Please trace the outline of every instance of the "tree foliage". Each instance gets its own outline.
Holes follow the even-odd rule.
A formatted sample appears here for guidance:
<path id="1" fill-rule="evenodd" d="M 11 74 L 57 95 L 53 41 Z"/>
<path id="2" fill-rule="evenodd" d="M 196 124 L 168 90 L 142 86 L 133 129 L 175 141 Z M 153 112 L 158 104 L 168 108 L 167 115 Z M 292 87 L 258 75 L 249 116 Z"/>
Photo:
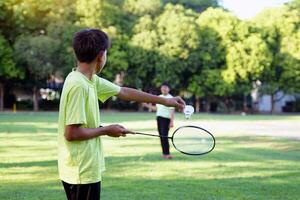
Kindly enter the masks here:
<path id="1" fill-rule="evenodd" d="M 13 57 L 13 51 L 11 47 L 9 46 L 8 41 L 6 41 L 4 37 L 0 35 L 0 80 L 3 79 L 16 78 L 21 76 L 22 74 L 22 72 L 18 69 L 16 67 Z"/>
<path id="2" fill-rule="evenodd" d="M 124 10 L 133 14 L 141 16 L 149 14 L 150 15 L 154 15 L 160 12 L 161 7 L 162 5 L 160 0 L 150 0 L 152 1 L 146 0 L 125 0 L 124 6 Z"/>
<path id="3" fill-rule="evenodd" d="M 261 82 L 260 93 L 274 94 L 278 91 L 283 91 L 287 93 L 300 93 L 300 30 L 300 13 L 299 0 L 295 0 L 280 7 L 265 10 L 254 18 L 248 21 L 242 21 L 231 13 L 221 8 L 216 0 L 75 0 L 47 0 L 43 1 L 25 0 L 9 0 L 0 2 L 0 75 L 1 79 L 19 78 L 23 76 L 28 83 L 33 79 L 32 86 L 44 81 L 50 74 L 61 72 L 66 76 L 77 63 L 73 53 L 71 42 L 75 32 L 83 28 L 99 28 L 107 32 L 110 37 L 112 44 L 108 52 L 108 61 L 102 75 L 112 81 L 118 73 L 125 74 L 125 84 L 134 87 L 146 90 L 156 87 L 165 81 L 169 82 L 174 89 L 175 93 L 189 93 L 198 98 L 209 99 L 221 99 L 249 95 L 253 88 L 253 84 Z"/>
<path id="4" fill-rule="evenodd" d="M 271 94 L 278 92 L 278 91 L 293 92 L 299 91 L 298 85 L 299 81 L 298 75 L 300 70 L 299 65 L 299 33 L 300 29 L 299 10 L 295 9 L 290 9 L 287 5 L 279 8 L 269 9 L 265 11 L 259 15 L 253 20 L 256 27 L 260 30 L 256 30 L 262 35 L 262 37 L 266 42 L 272 54 L 271 64 L 269 69 L 265 70 L 261 80 L 264 85 L 264 91 Z"/>
<path id="5" fill-rule="evenodd" d="M 29 73 L 33 80 L 41 80 L 46 79 L 48 75 L 54 71 L 54 66 L 53 62 L 55 59 L 51 57 L 56 54 L 54 53 L 57 51 L 58 43 L 56 40 L 51 38 L 47 36 L 43 36 L 29 37 L 21 37 L 16 41 L 15 46 L 15 54 L 16 58 L 20 65 L 23 65 L 25 69 L 27 69 Z"/>
<path id="6" fill-rule="evenodd" d="M 180 4 L 184 6 L 185 8 L 189 8 L 194 10 L 198 12 L 201 12 L 207 9 L 207 8 L 214 7 L 219 7 L 219 4 L 217 0 L 163 0 L 165 3 Z"/>
<path id="7" fill-rule="evenodd" d="M 4 106 L 4 104 L 5 86 L 6 82 L 10 79 L 17 78 L 23 78 L 24 76 L 23 71 L 16 67 L 15 62 L 13 58 L 13 50 L 6 39 L 1 35 L 0 36 L 0 111 L 2 111 Z"/>

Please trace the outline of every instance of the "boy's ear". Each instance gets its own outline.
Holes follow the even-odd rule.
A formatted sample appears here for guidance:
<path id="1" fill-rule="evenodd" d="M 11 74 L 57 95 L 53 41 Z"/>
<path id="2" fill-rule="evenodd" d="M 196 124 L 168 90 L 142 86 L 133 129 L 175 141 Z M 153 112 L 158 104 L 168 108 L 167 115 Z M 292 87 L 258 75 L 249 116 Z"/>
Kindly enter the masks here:
<path id="1" fill-rule="evenodd" d="M 101 62 L 104 58 L 104 55 L 105 51 L 100 51 L 98 55 L 99 62 L 100 60 Z"/>

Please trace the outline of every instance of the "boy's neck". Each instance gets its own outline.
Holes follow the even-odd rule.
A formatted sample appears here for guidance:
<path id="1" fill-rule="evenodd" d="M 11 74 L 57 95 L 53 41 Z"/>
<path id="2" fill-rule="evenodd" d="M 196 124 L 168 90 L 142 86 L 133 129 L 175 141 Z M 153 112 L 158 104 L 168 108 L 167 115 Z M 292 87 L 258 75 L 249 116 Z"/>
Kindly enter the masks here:
<path id="1" fill-rule="evenodd" d="M 84 75 L 90 80 L 92 79 L 92 77 L 95 73 L 95 67 L 93 63 L 87 64 L 89 63 L 78 63 L 77 71 L 81 72 Z"/>

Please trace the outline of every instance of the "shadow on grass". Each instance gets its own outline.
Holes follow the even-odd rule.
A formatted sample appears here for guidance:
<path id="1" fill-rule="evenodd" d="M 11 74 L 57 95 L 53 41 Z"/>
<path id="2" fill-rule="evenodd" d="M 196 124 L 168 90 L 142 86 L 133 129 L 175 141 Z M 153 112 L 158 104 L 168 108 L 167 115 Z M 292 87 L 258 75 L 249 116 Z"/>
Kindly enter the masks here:
<path id="1" fill-rule="evenodd" d="M 57 123 L 58 119 L 58 113 L 56 112 L 26 112 L 22 113 L 0 113 L 0 122 L 46 122 L 53 123 L 53 122 Z"/>
<path id="2" fill-rule="evenodd" d="M 173 153 L 174 157 L 170 162 L 174 161 L 185 162 L 202 162 L 200 161 L 209 162 L 229 163 L 240 162 L 274 162 L 278 161 L 283 162 L 292 161 L 296 161 L 296 162 L 300 161 L 300 155 L 298 151 L 288 153 L 280 152 L 264 149 L 244 149 L 240 148 L 231 151 L 223 152 L 211 152 L 210 154 L 199 156 L 193 156 L 183 155 L 177 152 Z M 113 164 L 118 163 L 123 166 L 125 166 L 129 163 L 133 163 L 154 162 L 159 162 L 166 161 L 161 158 L 159 153 L 154 154 L 145 154 L 141 156 L 121 156 L 107 157 L 106 160 L 107 163 L 111 163 Z"/>
<path id="3" fill-rule="evenodd" d="M 15 125 L 2 124 L 0 127 L 0 133 L 9 133 L 13 134 L 16 133 L 57 133 L 57 128 L 42 128 L 37 126 L 31 125 L 21 125 L 13 124 Z"/>
<path id="4" fill-rule="evenodd" d="M 263 199 L 282 200 L 280 199 L 291 200 L 298 199 L 300 194 L 298 186 L 292 181 L 294 176 L 299 174 L 288 172 L 280 175 L 266 178 L 258 177 L 237 178 L 215 179 L 205 180 L 200 178 L 196 180 L 183 179 L 174 177 L 170 179 L 163 178 L 159 179 L 143 178 L 144 177 L 132 178 L 125 177 L 117 178 L 105 175 L 102 184 L 102 200 L 152 200 L 156 199 L 161 200 L 212 200 L 240 200 L 244 199 L 251 200 Z M 44 182 L 40 181 L 20 184 L 21 183 L 0 184 L 0 199 L 37 200 L 35 199 L 52 200 L 61 200 L 65 199 L 63 188 L 59 180 L 55 181 Z"/>
<path id="5" fill-rule="evenodd" d="M 287 161 L 300 161 L 300 153 L 299 155 L 300 148 L 299 143 L 291 140 L 286 139 L 282 140 L 274 139 L 266 137 L 260 137 L 241 136 L 237 137 L 222 137 L 216 138 L 216 146 L 214 150 L 210 153 L 205 155 L 199 156 L 190 156 L 178 153 L 173 147 L 172 151 L 178 155 L 173 160 L 179 160 L 197 161 L 201 160 L 208 161 L 236 162 L 250 161 L 272 161 L 276 160 Z M 130 140 L 133 140 L 137 142 L 134 144 L 123 144 L 119 145 L 123 148 L 128 148 L 134 145 L 135 149 L 146 147 L 153 147 L 157 146 L 157 149 L 161 149 L 160 148 L 159 140 L 155 138 L 148 138 L 144 137 L 140 138 L 136 137 Z M 152 162 L 161 161 L 160 155 L 156 154 L 146 154 L 142 157 L 145 162 L 147 160 Z M 136 157 L 126 157 L 126 161 L 133 160 L 139 160 L 141 157 Z M 276 149 L 278 146 L 287 144 L 285 148 L 280 148 Z M 274 142 L 274 147 L 268 147 L 267 145 Z M 118 159 L 118 157 L 114 157 L 114 159 Z M 148 142 L 152 139 L 151 143 Z M 172 145 L 171 141 L 169 145 Z M 122 160 L 122 156 L 120 159 Z"/>
<path id="6" fill-rule="evenodd" d="M 62 185 L 60 181 L 47 181 L 39 180 L 41 181 L 25 183 L 27 182 L 19 183 L 13 183 L 1 184 L 0 187 L 0 199 L 7 200 L 65 200 L 66 198 Z"/>
<path id="7" fill-rule="evenodd" d="M 223 137 L 217 138 L 217 145 L 215 151 L 207 155 L 198 157 L 192 156 L 187 156 L 174 152 L 174 159 L 166 161 L 161 159 L 160 152 L 154 153 L 145 153 L 140 154 L 145 146 L 160 148 L 159 143 L 155 144 L 149 144 L 147 138 L 131 138 L 132 145 L 125 148 L 120 147 L 125 151 L 130 149 L 130 155 L 110 156 L 106 158 L 107 171 L 103 176 L 103 194 L 102 196 L 104 200 L 127 200 L 144 199 L 175 200 L 228 199 L 245 199 L 249 200 L 264 199 L 299 199 L 300 193 L 299 189 L 300 179 L 299 163 L 300 159 L 299 148 L 298 143 L 288 140 L 279 140 L 262 137 Z M 65 199 L 64 192 L 59 180 L 55 181 L 44 181 L 42 178 L 29 181 L 22 180 L 22 173 L 19 171 L 14 174 L 20 175 L 20 180 L 13 180 L 6 182 L 0 184 L 0 199 L 24 199 L 28 200 L 43 199 Z M 30 167 L 49 167 L 45 172 L 43 168 L 32 172 L 42 176 L 45 173 L 53 173 L 49 176 L 57 177 L 57 160 L 49 160 L 42 161 L 17 162 L 5 163 L 0 163 L 0 171 L 10 168 L 20 167 L 24 168 L 24 172 L 30 172 Z M 275 148 L 264 147 L 262 145 L 272 143 L 276 145 L 288 145 L 288 151 L 282 151 Z M 161 171 L 159 175 L 151 176 L 150 171 Z M 166 170 L 175 170 L 169 174 L 165 174 Z M 132 149 L 136 149 L 136 153 L 141 155 L 135 155 Z M 259 146 L 251 146 L 251 144 L 258 144 Z M 10 173 L 14 173 L 13 168 Z"/>
<path id="8" fill-rule="evenodd" d="M 296 184 L 292 181 L 294 176 L 299 176 L 299 173 L 291 172 L 287 172 L 280 175 L 269 177 L 259 177 L 212 179 L 202 179 L 200 174 L 194 174 L 200 178 L 198 180 L 192 179 L 185 179 L 174 177 L 167 179 L 163 178 L 159 179 L 145 178 L 141 177 L 133 179 L 125 177 L 120 178 L 110 177 L 109 175 L 105 176 L 103 184 L 103 195 L 104 199 L 116 199 L 120 200 L 131 199 L 169 199 L 184 200 L 188 199 L 191 200 L 224 199 L 245 199 L 249 200 L 266 199 L 292 199 L 290 200 L 299 198 L 300 193 Z M 160 169 L 152 169 L 156 171 Z"/>
<path id="9" fill-rule="evenodd" d="M 21 162 L 5 163 L 0 163 L 0 168 L 4 168 L 21 167 L 50 167 L 57 166 L 57 160 L 49 160 L 45 161 L 39 161 L 25 162 Z"/>

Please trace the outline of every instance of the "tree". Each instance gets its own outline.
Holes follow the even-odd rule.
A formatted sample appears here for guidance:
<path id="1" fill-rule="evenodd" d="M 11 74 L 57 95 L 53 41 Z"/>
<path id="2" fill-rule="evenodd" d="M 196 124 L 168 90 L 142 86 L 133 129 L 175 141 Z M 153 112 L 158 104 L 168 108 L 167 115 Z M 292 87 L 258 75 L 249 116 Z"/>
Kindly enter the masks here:
<path id="1" fill-rule="evenodd" d="M 7 0 L 4 4 L 6 16 L 4 19 L 3 29 L 3 33 L 10 42 L 15 42 L 16 38 L 21 34 L 32 34 L 32 33 L 36 34 L 44 31 L 51 18 L 49 15 L 52 10 L 53 2 L 52 0 L 39 1 L 31 0 Z"/>
<path id="2" fill-rule="evenodd" d="M 122 9 L 117 5 L 111 3 L 110 1 L 106 0 L 91 0 L 87 1 L 77 0 L 75 5 L 76 15 L 78 19 L 75 24 L 81 27 L 96 28 L 101 28 L 101 29 L 105 28 L 114 27 L 120 28 L 122 27 L 118 27 L 122 25 L 123 21 L 124 13 Z"/>
<path id="3" fill-rule="evenodd" d="M 49 73 L 62 72 L 65 76 L 76 64 L 71 43 L 73 34 L 81 28 L 99 28 L 107 32 L 112 42 L 112 46 L 108 51 L 108 60 L 106 68 L 102 75 L 112 80 L 115 75 L 120 73 L 125 76 L 125 84 L 142 89 L 149 90 L 165 81 L 169 81 L 175 92 L 194 94 L 199 106 L 200 98 L 204 99 L 208 102 L 216 100 L 225 102 L 229 99 L 237 97 L 249 96 L 253 83 L 262 82 L 261 92 L 273 96 L 273 103 L 277 100 L 274 95 L 279 91 L 290 93 L 299 92 L 299 54 L 299 0 L 294 0 L 279 8 L 266 10 L 250 21 L 242 21 L 229 12 L 219 7 L 217 0 L 84 0 L 46 0 L 42 2 L 31 0 L 9 0 L 0 2 L 0 33 L 5 39 L 4 49 L 14 46 L 15 56 L 10 58 L 16 64 L 14 68 L 24 72 L 27 80 L 36 77 L 34 81 L 25 81 L 32 83 L 30 87 L 36 86 L 35 91 L 46 78 Z M 12 76 L 0 75 L 3 84 L 3 77 L 7 77 L 7 82 Z M 37 108 L 37 95 L 35 95 L 35 108 Z M 9 55 L 8 51 L 4 50 L 3 54 Z M 209 110 L 209 102 L 206 109 Z"/>
<path id="4" fill-rule="evenodd" d="M 164 11 L 156 20 L 156 27 L 158 38 L 159 45 L 156 51 L 165 58 L 161 60 L 161 62 L 157 63 L 155 69 L 156 73 L 155 82 L 160 83 L 164 81 L 168 81 L 172 83 L 172 86 L 177 88 L 180 90 L 185 88 L 186 83 L 186 79 L 183 75 L 184 71 L 189 67 L 191 57 L 191 53 L 198 48 L 199 41 L 198 28 L 196 22 L 195 23 L 197 14 L 190 9 L 186 10 L 182 5 L 178 5 L 166 4 Z"/>
<path id="5" fill-rule="evenodd" d="M 56 58 L 51 61 L 51 62 L 53 66 L 53 71 L 56 71 L 61 73 L 65 76 L 69 73 L 71 72 L 72 68 L 76 67 L 77 66 L 76 59 L 73 52 L 72 43 L 73 36 L 76 31 L 80 30 L 80 27 L 77 26 L 67 21 L 58 21 L 52 23 L 48 25 L 47 30 L 46 28 L 47 35 L 50 39 L 56 41 L 54 44 L 58 46 L 53 48 L 57 50 L 51 53 L 53 53 L 52 58 Z"/>
<path id="6" fill-rule="evenodd" d="M 198 41 L 197 26 L 195 22 L 196 13 L 191 10 L 185 10 L 183 6 L 168 4 L 160 15 L 155 18 L 149 15 L 146 15 L 140 18 L 140 19 L 134 28 L 134 34 L 131 40 L 131 44 L 133 47 L 131 51 L 133 56 L 131 64 L 135 67 L 138 80 L 143 80 L 147 86 L 143 85 L 145 87 L 152 85 L 158 86 L 160 84 L 165 81 L 169 81 L 174 89 L 175 88 L 179 91 L 183 88 L 182 81 L 187 81 L 182 74 L 187 66 L 190 54 L 197 46 Z M 144 68 L 139 68 L 140 65 Z M 139 83 L 143 81 L 136 81 Z"/>
<path id="7" fill-rule="evenodd" d="M 299 11 L 300 5 L 300 0 L 295 0 L 291 1 L 291 2 L 287 4 L 289 8 L 294 10 L 298 9 Z"/>
<path id="8" fill-rule="evenodd" d="M 126 73 L 127 70 L 129 65 L 128 62 L 128 48 L 129 50 L 128 43 L 128 36 L 117 32 L 113 33 L 111 31 L 104 29 L 104 31 L 105 31 L 112 34 L 109 34 L 109 35 L 111 42 L 111 46 L 108 50 L 108 59 L 105 68 L 101 74 L 107 78 L 111 80 L 113 80 L 116 76 L 118 74 L 122 73 Z"/>
<path id="9" fill-rule="evenodd" d="M 159 45 L 159 38 L 156 29 L 156 25 L 153 18 L 149 15 L 145 15 L 139 19 L 133 30 L 133 35 L 129 42 L 130 47 L 128 52 L 130 59 L 128 60 L 130 67 L 127 73 L 129 77 L 126 79 L 129 84 L 137 88 L 142 89 L 149 89 L 152 85 L 152 81 L 155 75 L 155 67 L 157 62 L 161 62 L 161 58 L 156 51 Z"/>
<path id="10" fill-rule="evenodd" d="M 284 56 L 282 67 L 283 65 L 282 79 L 282 83 L 284 86 L 284 90 L 289 93 L 293 94 L 294 93 L 299 93 L 300 91 L 300 47 L 300 9 L 299 11 L 300 5 L 300 0 L 296 0 L 292 2 L 291 7 L 287 6 L 285 8 L 285 15 L 282 19 L 282 23 L 286 25 L 281 27 L 281 31 L 282 37 L 280 50 L 283 58 Z"/>
<path id="11" fill-rule="evenodd" d="M 184 6 L 185 8 L 189 8 L 194 10 L 198 12 L 202 12 L 208 8 L 213 7 L 219 7 L 218 0 L 163 0 L 163 2 L 167 3 L 180 4 Z"/>
<path id="12" fill-rule="evenodd" d="M 78 0 L 76 4 L 76 12 L 79 18 L 76 24 L 80 27 L 87 27 L 100 28 L 108 34 L 111 40 L 112 45 L 108 52 L 108 58 L 107 65 L 105 69 L 102 74 L 105 78 L 113 79 L 117 73 L 126 71 L 128 67 L 128 36 L 130 32 L 127 27 L 131 27 L 131 22 L 127 22 L 132 18 L 128 18 L 125 14 L 124 7 L 120 4 L 109 1 L 104 0 L 80 1 Z M 126 2 L 123 3 L 126 4 Z"/>
<path id="13" fill-rule="evenodd" d="M 124 10 L 128 12 L 139 16 L 150 15 L 154 15 L 159 13 L 162 7 L 161 0 L 150 0 L 152 1 L 146 0 L 125 0 L 124 3 Z"/>
<path id="14" fill-rule="evenodd" d="M 76 0 L 76 13 L 79 18 L 79 20 L 77 24 L 78 25 L 86 27 L 100 27 L 103 25 L 103 21 L 105 16 L 103 13 L 103 8 L 105 3 L 104 0 L 98 0 L 82 1 L 78 0 L 77 2 Z"/>
<path id="15" fill-rule="evenodd" d="M 230 84 L 226 84 L 223 79 L 221 73 L 225 65 L 225 55 L 226 49 L 222 42 L 221 38 L 217 32 L 213 29 L 208 27 L 204 25 L 199 26 L 199 35 L 200 39 L 198 48 L 192 53 L 191 57 L 193 57 L 192 61 L 187 70 L 189 71 L 188 77 L 191 77 L 187 85 L 188 91 L 194 94 L 196 98 L 196 110 L 200 110 L 200 98 L 206 98 L 205 110 L 208 111 L 210 110 L 210 104 L 213 99 L 218 96 L 221 96 L 228 93 L 230 90 Z"/>
<path id="16" fill-rule="evenodd" d="M 300 25 L 299 14 L 299 9 L 293 9 L 287 6 L 283 6 L 283 7 L 266 10 L 257 16 L 253 21 L 257 30 L 267 43 L 268 47 L 272 54 L 272 61 L 269 68 L 265 70 L 261 79 L 262 85 L 260 92 L 271 95 L 271 111 L 273 114 L 275 102 L 280 100 L 282 97 L 276 98 L 276 94 L 280 91 L 287 93 L 299 92 L 299 78 L 298 74 L 300 73 L 299 56 L 298 58 L 299 52 L 298 48 L 299 46 L 299 39 L 298 34 Z"/>
<path id="17" fill-rule="evenodd" d="M 237 91 L 242 92 L 244 98 L 244 104 L 243 102 L 245 112 L 248 110 L 247 105 L 247 97 L 253 89 L 253 85 L 260 79 L 264 71 L 269 69 L 270 65 L 272 61 L 272 55 L 266 43 L 259 34 L 250 32 L 251 27 L 245 22 L 241 22 L 239 26 L 236 30 L 237 31 L 238 39 L 232 42 L 232 45 L 228 46 L 227 49 L 226 59 L 227 67 L 225 71 L 223 71 L 223 75 L 226 82 L 231 83 L 238 86 Z M 239 89 L 243 88 L 243 90 Z"/>
<path id="18" fill-rule="evenodd" d="M 300 29 L 298 29 L 297 32 L 283 38 L 282 41 L 282 45 L 281 49 L 282 57 L 284 57 L 283 64 L 283 70 L 281 80 L 282 78 L 282 84 L 284 85 L 285 91 L 292 94 L 295 93 L 299 93 L 300 91 L 300 47 Z"/>
<path id="19" fill-rule="evenodd" d="M 225 81 L 223 74 L 226 69 L 226 53 L 227 49 L 232 43 L 236 37 L 235 28 L 240 22 L 235 16 L 221 9 L 214 9 L 210 8 L 200 14 L 197 20 L 197 24 L 199 29 L 199 36 L 198 47 L 192 55 L 194 64 L 189 67 L 191 79 L 188 85 L 189 91 L 196 95 L 197 105 L 199 105 L 200 98 L 206 98 L 206 111 L 210 111 L 210 104 L 214 99 L 225 96 L 226 97 L 233 93 L 234 89 L 234 83 Z"/>
<path id="20" fill-rule="evenodd" d="M 23 76 L 23 74 L 21 70 L 17 68 L 13 59 L 13 51 L 11 47 L 9 45 L 7 41 L 1 34 L 0 36 L 0 111 L 2 111 L 4 107 L 4 99 L 5 89 L 5 85 L 8 79 L 13 78 L 22 78 Z"/>
<path id="21" fill-rule="evenodd" d="M 15 50 L 15 54 L 18 66 L 22 66 L 24 70 L 26 70 L 28 76 L 27 79 L 32 84 L 33 92 L 33 99 L 34 111 L 38 111 L 38 87 L 41 82 L 45 82 L 48 76 L 53 73 L 54 69 L 54 63 L 56 58 L 54 56 L 57 50 L 58 46 L 58 41 L 47 36 L 42 35 L 34 37 L 23 36 L 18 39 L 14 46 Z"/>

